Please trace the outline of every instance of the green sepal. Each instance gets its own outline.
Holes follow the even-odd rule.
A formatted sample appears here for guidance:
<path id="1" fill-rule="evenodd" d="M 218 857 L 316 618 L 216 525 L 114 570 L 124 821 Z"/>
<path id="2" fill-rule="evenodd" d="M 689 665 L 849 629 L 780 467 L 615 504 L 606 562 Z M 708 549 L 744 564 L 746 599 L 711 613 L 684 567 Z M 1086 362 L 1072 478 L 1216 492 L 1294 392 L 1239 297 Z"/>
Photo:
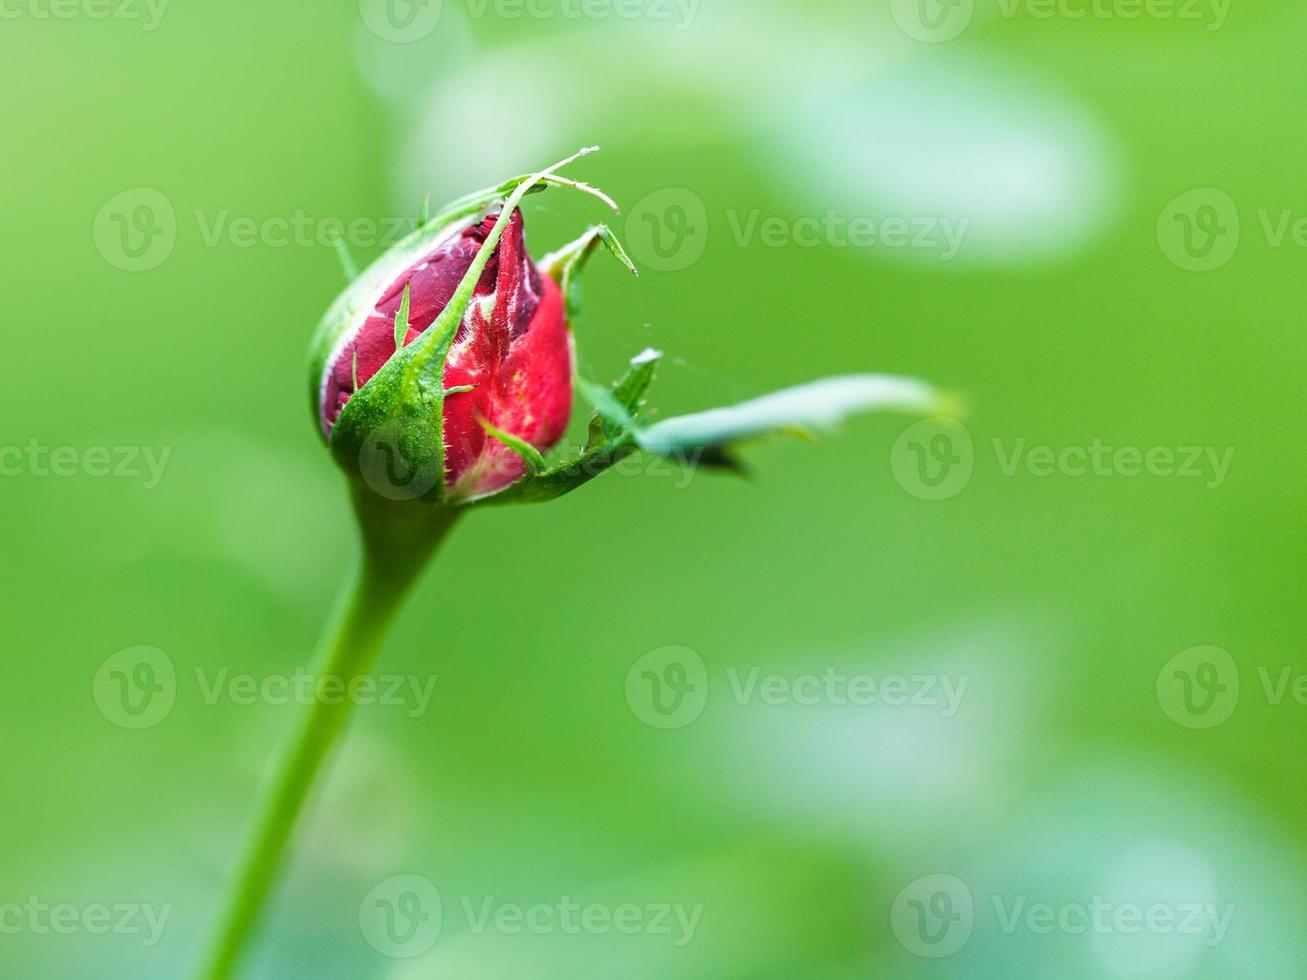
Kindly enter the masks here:
<path id="1" fill-rule="evenodd" d="M 633 431 L 636 426 L 635 418 L 629 409 L 618 399 L 613 390 L 579 376 L 575 380 L 575 387 L 594 407 L 604 429 L 622 432 Z"/>
<path id="2" fill-rule="evenodd" d="M 400 306 L 396 313 L 394 324 L 395 351 L 399 351 L 403 347 L 405 338 L 410 327 L 410 285 L 406 283 L 402 294 Z"/>
<path id="3" fill-rule="evenodd" d="M 545 471 L 546 465 L 544 457 L 539 450 L 528 442 L 498 428 L 484 418 L 478 418 L 479 424 L 487 433 L 523 459 L 531 475 L 536 475 Z"/>
<path id="4" fill-rule="evenodd" d="M 648 349 L 632 359 L 625 373 L 609 390 L 578 378 L 578 387 L 597 410 L 589 425 L 587 450 L 595 448 L 625 431 L 634 430 L 644 395 L 654 379 L 662 355 L 659 351 Z"/>
<path id="5" fill-rule="evenodd" d="M 634 275 L 638 277 L 639 272 L 614 232 L 606 225 L 599 225 L 591 228 L 577 240 L 544 257 L 539 264 L 542 271 L 558 282 L 564 299 L 568 321 L 574 325 L 580 312 L 581 298 L 579 273 L 583 270 L 590 257 L 602 242 L 618 261 Z"/>
<path id="6" fill-rule="evenodd" d="M 525 477 L 505 490 L 472 502 L 472 506 L 497 506 L 544 503 L 561 497 L 583 486 L 637 450 L 629 435 L 596 449 L 582 453 L 572 459 L 535 475 Z"/>
<path id="7" fill-rule="evenodd" d="M 558 498 L 582 486 L 636 451 L 635 436 L 638 412 L 644 395 L 653 380 L 661 355 L 658 351 L 648 350 L 633 359 L 624 376 L 609 388 L 580 377 L 575 378 L 576 388 L 596 406 L 596 413 L 591 422 L 588 444 L 581 453 L 572 459 L 540 472 L 534 472 L 507 489 L 476 502 L 485 505 L 503 505 L 542 503 Z"/>

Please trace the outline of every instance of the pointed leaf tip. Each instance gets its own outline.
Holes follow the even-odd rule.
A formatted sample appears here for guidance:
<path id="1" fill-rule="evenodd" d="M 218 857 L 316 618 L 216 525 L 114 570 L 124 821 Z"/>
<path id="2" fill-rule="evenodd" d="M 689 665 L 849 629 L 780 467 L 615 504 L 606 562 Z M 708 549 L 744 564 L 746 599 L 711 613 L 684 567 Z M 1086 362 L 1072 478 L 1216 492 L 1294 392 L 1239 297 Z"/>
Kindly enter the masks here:
<path id="1" fill-rule="evenodd" d="M 580 311 L 579 276 L 586 266 L 591 256 L 602 242 L 610 252 L 626 268 L 638 277 L 638 271 L 618 238 L 608 225 L 602 224 L 588 229 L 581 237 L 558 250 L 542 258 L 539 264 L 541 269 L 558 283 L 565 299 L 567 316 L 570 322 L 575 323 Z"/>
<path id="2" fill-rule="evenodd" d="M 592 230 L 619 262 L 637 278 L 640 273 L 614 232 L 606 225 L 600 225 Z"/>
<path id="3" fill-rule="evenodd" d="M 410 287 L 407 283 L 404 288 L 399 309 L 396 314 L 394 326 L 394 336 L 396 353 L 404 347 L 404 340 L 410 327 Z"/>

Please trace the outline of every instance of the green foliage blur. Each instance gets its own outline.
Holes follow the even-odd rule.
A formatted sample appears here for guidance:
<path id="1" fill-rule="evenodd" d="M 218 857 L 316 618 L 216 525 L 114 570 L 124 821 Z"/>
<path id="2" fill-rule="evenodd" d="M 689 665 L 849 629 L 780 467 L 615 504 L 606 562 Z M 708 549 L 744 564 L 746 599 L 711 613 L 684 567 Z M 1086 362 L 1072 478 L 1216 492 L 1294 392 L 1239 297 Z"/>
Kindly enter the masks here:
<path id="1" fill-rule="evenodd" d="M 782 438 L 748 447 L 749 480 L 655 464 L 629 466 L 550 506 L 479 513 L 459 528 L 406 606 L 309 819 L 244 975 L 265 980 L 861 980 L 865 978 L 1300 977 L 1307 958 L 1306 680 L 1301 437 L 1307 146 L 1300 133 L 1307 9 L 1286 0 L 912 0 L 427 0 L 225 0 L 13 0 L 0 18 L 4 332 L 0 513 L 4 534 L 0 975 L 27 978 L 183 978 L 196 953 L 273 745 L 294 716 L 296 684 L 356 546 L 346 494 L 308 412 L 304 358 L 312 326 L 343 285 L 333 234 L 366 262 L 419 210 L 597 143 L 604 149 L 569 170 L 614 195 L 624 212 L 558 189 L 527 200 L 528 241 L 538 254 L 607 219 L 624 239 L 643 276 L 596 257 L 576 333 L 581 372 L 607 382 L 645 347 L 667 354 L 650 403 L 656 417 L 723 404 L 824 375 L 873 370 L 924 378 L 963 395 L 962 423 L 871 415 L 813 444 Z"/>

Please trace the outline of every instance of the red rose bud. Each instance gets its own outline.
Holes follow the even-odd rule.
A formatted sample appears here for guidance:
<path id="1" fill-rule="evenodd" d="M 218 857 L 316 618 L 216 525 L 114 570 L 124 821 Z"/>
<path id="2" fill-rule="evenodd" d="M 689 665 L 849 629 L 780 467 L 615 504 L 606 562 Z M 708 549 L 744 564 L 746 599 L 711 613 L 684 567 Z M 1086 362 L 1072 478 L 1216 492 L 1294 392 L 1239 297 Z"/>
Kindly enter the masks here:
<path id="1" fill-rule="evenodd" d="M 526 251 L 520 205 L 526 194 L 556 186 L 583 191 L 616 208 L 602 191 L 557 173 L 592 147 L 534 174 L 518 177 L 453 202 L 352 280 L 321 321 L 310 349 L 310 392 L 313 414 L 337 462 L 354 478 L 354 501 L 369 549 L 393 555 L 407 549 L 413 534 L 447 526 L 446 517 L 376 505 L 376 497 L 433 504 L 533 504 L 568 494 L 636 451 L 738 469 L 732 451 L 745 441 L 773 433 L 813 434 L 860 412 L 879 410 L 946 416 L 958 411 L 947 394 L 915 379 L 866 374 L 823 379 L 734 405 L 648 423 L 643 418 L 644 397 L 658 362 L 656 351 L 639 356 L 610 387 L 575 377 L 569 321 L 577 318 L 578 278 L 589 257 L 603 245 L 633 274 L 636 269 L 609 227 L 598 224 L 536 265 Z M 575 457 L 548 462 L 543 456 L 561 439 L 568 425 L 575 384 L 595 407 L 586 442 Z"/>
<path id="2" fill-rule="evenodd" d="M 572 404 L 573 356 L 571 337 L 559 287 L 550 276 L 542 274 L 526 251 L 522 213 L 515 210 L 476 284 L 471 301 L 453 339 L 444 367 L 443 428 L 445 483 L 450 498 L 464 499 L 488 495 L 522 478 L 527 466 L 521 455 L 487 432 L 489 426 L 546 453 L 567 429 Z M 404 269 L 362 303 L 326 358 L 320 380 L 318 411 L 323 432 L 329 438 L 343 409 L 396 352 L 397 317 L 408 294 L 408 328 L 402 343 L 406 347 L 429 329 L 445 309 L 485 243 L 501 213 L 499 209 L 444 231 Z"/>

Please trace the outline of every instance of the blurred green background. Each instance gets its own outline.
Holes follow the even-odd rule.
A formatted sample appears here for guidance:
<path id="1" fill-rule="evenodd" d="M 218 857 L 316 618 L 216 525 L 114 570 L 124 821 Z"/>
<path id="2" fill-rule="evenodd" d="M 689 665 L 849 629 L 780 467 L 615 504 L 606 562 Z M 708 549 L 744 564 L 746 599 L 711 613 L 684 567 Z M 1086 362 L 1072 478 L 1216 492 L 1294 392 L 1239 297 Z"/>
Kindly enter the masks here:
<path id="1" fill-rule="evenodd" d="M 305 410 L 304 355 L 312 326 L 342 285 L 331 223 L 411 220 L 427 191 L 438 203 L 596 142 L 605 150 L 570 169 L 613 194 L 641 279 L 596 261 L 576 337 L 583 370 L 605 380 L 646 345 L 668 353 L 652 402 L 664 415 L 725 403 L 820 375 L 870 369 L 919 376 L 966 394 L 965 428 L 870 416 L 814 446 L 779 439 L 748 450 L 752 480 L 645 467 L 601 480 L 550 507 L 488 512 L 461 526 L 409 602 L 375 669 L 431 690 L 360 707 L 243 975 L 260 978 L 770 980 L 932 977 L 1303 977 L 1307 795 L 1302 520 L 1302 285 L 1304 8 L 1291 2 L 776 2 L 765 0 L 371 3 L 19 0 L 0 19 L 5 378 L 2 438 L 5 806 L 0 807 L 0 973 L 27 978 L 172 978 L 186 975 L 273 745 L 296 708 L 239 686 L 288 676 L 305 663 L 355 545 L 345 492 Z M 540 253 L 606 216 L 593 199 L 554 191 L 528 200 L 529 242 Z M 647 673 L 674 683 L 683 667 L 694 689 L 666 716 Z M 152 667 L 156 697 L 140 715 L 115 700 Z M 361 261 L 382 251 L 363 223 L 345 234 Z M 1128 450 L 1083 473 L 1072 448 Z M 566 927 L 566 902 L 590 908 L 589 926 Z M 832 676 L 876 693 L 848 704 Z M 852 220 L 876 238 L 854 244 L 838 229 Z"/>

